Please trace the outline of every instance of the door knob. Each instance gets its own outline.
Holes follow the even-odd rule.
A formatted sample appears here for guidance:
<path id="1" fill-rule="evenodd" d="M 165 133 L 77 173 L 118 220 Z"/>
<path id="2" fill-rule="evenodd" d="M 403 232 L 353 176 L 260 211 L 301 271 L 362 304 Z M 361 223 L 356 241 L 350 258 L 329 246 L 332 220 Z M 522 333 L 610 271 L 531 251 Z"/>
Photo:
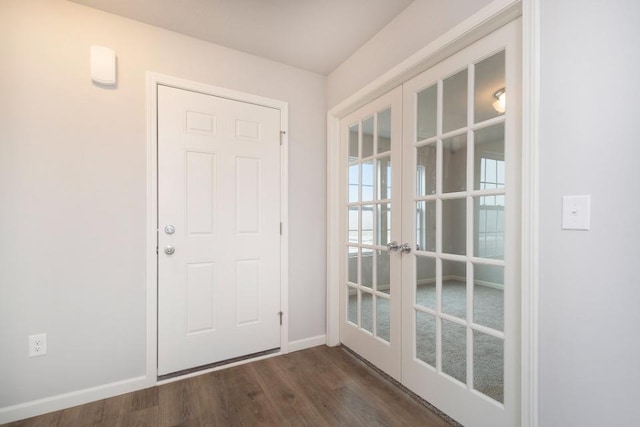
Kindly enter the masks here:
<path id="1" fill-rule="evenodd" d="M 386 246 L 389 251 L 397 251 L 399 248 L 398 242 L 394 241 L 389 243 Z"/>
<path id="2" fill-rule="evenodd" d="M 411 246 L 409 243 L 405 243 L 399 247 L 402 253 L 410 253 L 411 251 Z"/>
<path id="3" fill-rule="evenodd" d="M 164 232 L 169 235 L 173 234 L 175 231 L 175 227 L 172 225 L 166 225 L 164 228 Z"/>
<path id="4" fill-rule="evenodd" d="M 165 254 L 170 255 L 171 255 L 175 253 L 175 247 L 174 247 L 170 245 L 166 246 L 164 250 Z"/>

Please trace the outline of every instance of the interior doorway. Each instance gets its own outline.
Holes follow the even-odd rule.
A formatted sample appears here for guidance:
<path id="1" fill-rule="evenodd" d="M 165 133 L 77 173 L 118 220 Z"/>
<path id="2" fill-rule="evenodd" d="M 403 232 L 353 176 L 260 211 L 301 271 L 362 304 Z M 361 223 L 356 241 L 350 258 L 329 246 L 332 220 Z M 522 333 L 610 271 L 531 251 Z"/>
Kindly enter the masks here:
<path id="1" fill-rule="evenodd" d="M 150 154 L 153 178 L 150 193 L 157 195 L 150 200 L 154 226 L 149 241 L 155 240 L 148 270 L 158 285 L 150 297 L 150 315 L 155 312 L 157 319 L 157 337 L 151 340 L 154 376 L 173 375 L 218 364 L 264 353 L 280 354 L 288 352 L 287 295 L 288 291 L 287 256 L 287 146 L 288 106 L 283 102 L 156 74 L 149 74 L 150 106 L 151 138 L 156 141 Z"/>
<path id="2" fill-rule="evenodd" d="M 521 205 L 520 92 L 520 20 L 515 20 L 434 66 L 403 84 L 403 107 L 391 109 L 391 116 L 399 114 L 404 118 L 400 136 L 392 131 L 388 150 L 380 124 L 384 122 L 388 100 L 397 89 L 359 109 L 342 119 L 342 249 L 340 275 L 340 340 L 366 358 L 464 425 L 508 426 L 517 424 L 520 414 L 520 232 Z"/>

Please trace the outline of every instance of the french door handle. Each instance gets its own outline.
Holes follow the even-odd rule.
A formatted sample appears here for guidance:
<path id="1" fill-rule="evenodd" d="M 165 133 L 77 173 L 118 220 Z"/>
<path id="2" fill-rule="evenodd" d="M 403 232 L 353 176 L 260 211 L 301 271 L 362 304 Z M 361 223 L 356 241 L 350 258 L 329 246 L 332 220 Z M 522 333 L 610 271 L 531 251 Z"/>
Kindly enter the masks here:
<path id="1" fill-rule="evenodd" d="M 389 251 L 398 251 L 400 247 L 398 243 L 395 241 L 389 242 L 386 246 Z"/>
<path id="2" fill-rule="evenodd" d="M 410 253 L 411 251 L 411 246 L 409 243 L 405 243 L 400 246 L 401 253 Z"/>

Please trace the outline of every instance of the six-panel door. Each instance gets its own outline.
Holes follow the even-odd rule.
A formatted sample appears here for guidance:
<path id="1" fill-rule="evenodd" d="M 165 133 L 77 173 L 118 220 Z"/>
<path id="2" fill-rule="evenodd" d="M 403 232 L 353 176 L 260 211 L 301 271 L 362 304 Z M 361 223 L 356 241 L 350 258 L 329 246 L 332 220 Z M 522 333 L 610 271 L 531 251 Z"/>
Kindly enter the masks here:
<path id="1" fill-rule="evenodd" d="M 158 305 L 158 374 L 163 375 L 280 347 L 280 114 L 279 110 L 164 86 L 158 86 L 158 216 L 159 220 Z"/>

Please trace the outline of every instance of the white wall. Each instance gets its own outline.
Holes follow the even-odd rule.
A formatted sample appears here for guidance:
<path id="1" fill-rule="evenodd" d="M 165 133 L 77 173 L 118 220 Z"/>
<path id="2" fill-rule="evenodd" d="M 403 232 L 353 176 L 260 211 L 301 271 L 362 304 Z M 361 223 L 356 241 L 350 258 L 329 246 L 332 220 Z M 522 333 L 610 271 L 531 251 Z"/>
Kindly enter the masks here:
<path id="1" fill-rule="evenodd" d="M 542 186 L 541 191 L 540 426 L 606 426 L 639 425 L 640 342 L 638 328 L 640 324 L 640 281 L 638 272 L 640 231 L 640 167 L 640 141 L 638 124 L 640 92 L 640 24 L 640 3 L 636 0 L 589 1 L 577 0 L 541 0 L 541 150 Z M 574 194 L 592 194 L 591 231 L 561 231 L 561 196 Z"/>
<path id="2" fill-rule="evenodd" d="M 162 30 L 62 0 L 3 0 L 0 4 L 0 300 L 0 408 L 145 374 L 146 97 L 144 73 L 148 70 L 287 101 L 290 106 L 290 340 L 296 340 L 325 334 L 325 77 Z M 119 86 L 113 90 L 92 85 L 89 74 L 89 48 L 93 43 L 114 48 L 118 57 Z M 27 334 L 48 332 L 48 356 L 27 359 Z"/>
<path id="3" fill-rule="evenodd" d="M 366 43 L 348 59 L 331 73 L 327 79 L 327 106 L 331 108 L 410 56 L 491 2 L 491 0 L 457 0 L 453 3 L 448 0 L 415 0 L 392 21 Z"/>

